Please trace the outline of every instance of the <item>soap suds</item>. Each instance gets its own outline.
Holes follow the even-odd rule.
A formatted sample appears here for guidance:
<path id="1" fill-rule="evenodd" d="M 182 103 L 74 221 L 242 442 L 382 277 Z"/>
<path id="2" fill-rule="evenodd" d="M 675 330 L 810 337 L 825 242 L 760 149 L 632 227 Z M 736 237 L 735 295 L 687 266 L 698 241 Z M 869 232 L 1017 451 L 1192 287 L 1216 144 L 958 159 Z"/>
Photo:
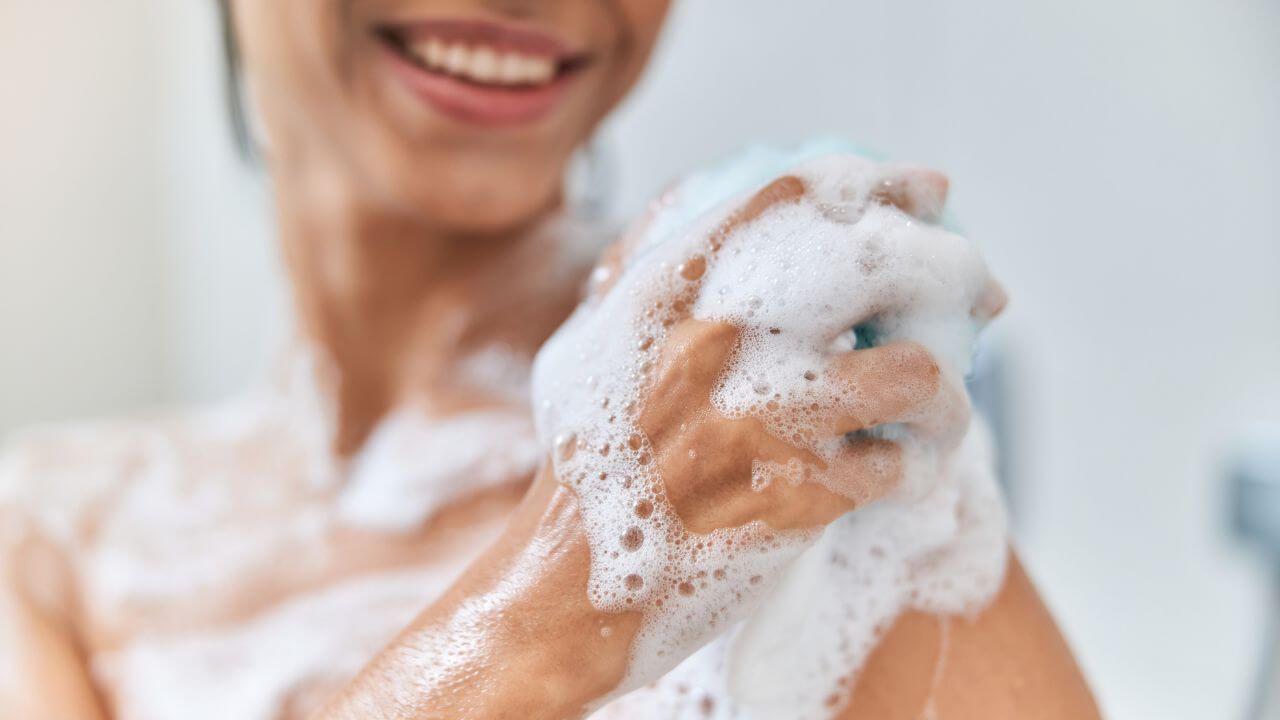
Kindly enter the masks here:
<path id="1" fill-rule="evenodd" d="M 443 418 L 430 418 L 419 412 L 407 409 L 398 411 L 380 423 L 353 462 L 349 479 L 337 501 L 336 514 L 348 526 L 392 532 L 409 532 L 424 526 L 435 512 L 454 501 L 486 489 L 505 485 L 532 475 L 544 452 L 534 438 L 531 418 L 523 411 L 498 409 L 474 411 Z"/>
<path id="2" fill-rule="evenodd" d="M 433 418 L 405 407 L 385 419 L 350 469 L 332 457 L 325 367 L 307 350 L 294 350 L 272 386 L 200 412 L 141 421 L 104 423 L 23 433 L 0 457 L 0 532 L 4 548 L 16 545 L 27 532 L 47 537 L 65 553 L 83 591 L 83 627 L 107 645 L 87 657 L 113 717 L 142 720 L 179 717 L 259 720 L 298 716 L 348 680 L 456 578 L 463 568 L 498 536 L 506 520 L 501 503 L 430 536 L 435 552 L 406 556 L 404 540 L 432 528 L 432 517 L 452 502 L 485 489 L 526 480 L 541 455 L 527 413 L 495 407 Z M 517 367 L 495 353 L 479 361 L 476 374 L 515 378 Z M 370 538 L 387 539 L 371 553 Z M 359 542 L 349 546 L 342 539 L 353 532 Z"/>
<path id="3" fill-rule="evenodd" d="M 135 720 L 276 718 L 289 698 L 317 685 L 325 693 L 341 688 L 388 642 L 422 610 L 423 598 L 437 595 L 461 572 L 466 560 L 435 569 L 376 574 L 339 584 L 293 599 L 248 622 L 225 628 L 215 628 L 174 637 L 140 638 L 121 651 L 96 655 L 93 662 L 94 675 L 112 691 L 118 716 Z"/>
<path id="4" fill-rule="evenodd" d="M 713 173 L 695 177 L 664 198 L 629 246 L 634 249 L 623 268 L 605 268 L 594 276 L 599 289 L 549 342 L 536 362 L 533 390 L 540 438 L 554 445 L 557 476 L 578 494 L 592 556 L 589 598 L 602 611 L 641 610 L 644 616 L 620 693 L 665 673 L 663 679 L 605 708 L 601 717 L 827 718 L 847 701 L 852 678 L 897 615 L 909 608 L 943 614 L 974 612 L 995 595 L 1004 575 L 1006 525 L 985 433 L 967 422 L 968 402 L 961 389 L 976 336 L 990 276 L 971 243 L 936 225 L 946 187 L 936 174 L 828 151 L 751 154 Z M 712 398 L 716 411 L 729 418 L 757 417 L 773 435 L 813 454 L 825 464 L 757 462 L 751 484 L 816 482 L 865 505 L 822 530 L 778 532 L 759 522 L 700 535 L 687 532 L 668 500 L 637 416 L 668 331 L 683 309 L 696 320 L 731 322 L 743 331 Z M 866 406 L 860 389 L 829 369 L 836 354 L 912 339 L 931 351 L 942 385 L 919 414 L 863 432 L 899 443 L 904 471 L 899 487 L 878 501 L 860 476 L 832 469 L 848 442 L 822 423 L 833 407 L 858 418 Z M 758 212 L 742 209 L 770 179 L 792 176 L 771 187 L 783 199 Z"/>

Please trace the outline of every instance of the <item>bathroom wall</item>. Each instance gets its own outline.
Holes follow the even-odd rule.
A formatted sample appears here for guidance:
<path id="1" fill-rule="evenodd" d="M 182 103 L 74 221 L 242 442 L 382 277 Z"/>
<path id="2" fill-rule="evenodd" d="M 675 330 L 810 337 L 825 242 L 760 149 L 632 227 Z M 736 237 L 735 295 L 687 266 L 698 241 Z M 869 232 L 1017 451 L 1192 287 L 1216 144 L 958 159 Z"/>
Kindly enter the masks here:
<path id="1" fill-rule="evenodd" d="M 160 149 L 152 142 L 158 130 L 157 29 L 153 5 L 146 0 L 61 0 L 57 2 L 0 2 L 0 235 L 0 434 L 20 425 L 69 417 L 110 413 L 159 401 L 164 395 L 162 336 L 158 331 L 160 296 L 157 258 L 160 247 L 155 213 Z"/>

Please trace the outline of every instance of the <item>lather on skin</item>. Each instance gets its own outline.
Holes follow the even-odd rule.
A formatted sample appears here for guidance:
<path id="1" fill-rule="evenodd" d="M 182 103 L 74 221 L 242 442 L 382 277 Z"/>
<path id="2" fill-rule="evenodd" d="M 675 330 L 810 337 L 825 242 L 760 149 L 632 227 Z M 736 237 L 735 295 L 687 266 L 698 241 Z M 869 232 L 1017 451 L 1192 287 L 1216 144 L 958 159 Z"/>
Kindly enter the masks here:
<path id="1" fill-rule="evenodd" d="M 133 420 L 43 434 L 0 455 L 0 717 L 27 720 L 395 718 L 566 718 L 610 694 L 626 673 L 640 614 L 599 612 L 588 600 L 589 547 L 580 522 L 583 507 L 537 455 L 524 388 L 531 357 L 572 311 L 596 250 L 585 246 L 563 191 L 570 161 L 641 76 L 668 11 L 666 0 L 218 0 L 232 21 L 227 37 L 254 101 L 303 358 L 283 384 L 246 395 L 216 414 Z M 917 718 L 930 697 L 938 717 L 959 720 L 1090 718 L 1097 714 L 1073 659 L 1015 558 L 997 597 L 974 619 L 911 613 L 899 617 L 860 672 L 844 718 Z M 753 422 L 690 413 L 707 406 L 710 390 L 738 338 L 738 328 L 684 318 L 663 344 L 643 418 L 669 493 L 686 527 L 704 530 L 758 517 L 777 527 L 818 527 L 849 507 L 844 498 L 808 484 L 749 492 L 750 457 L 791 453 Z M 932 357 L 907 342 L 861 353 L 842 368 L 866 385 L 869 416 L 833 417 L 832 432 L 918 410 L 940 391 Z M 867 485 L 893 486 L 894 447 L 871 441 L 859 452 L 882 459 Z M 683 473 L 677 459 L 690 448 L 715 472 Z M 459 431 L 502 418 L 505 433 Z M 779 198 L 767 193 L 742 212 L 747 219 Z M 882 199 L 912 213 L 910 195 Z M 628 248 L 621 244 L 603 263 L 620 263 Z"/>
<path id="2" fill-rule="evenodd" d="M 438 603 L 430 607 L 349 686 L 323 716 L 327 718 L 501 718 L 514 711 L 529 718 L 577 718 L 615 692 L 634 660 L 632 642 L 643 620 L 642 612 L 603 612 L 587 600 L 591 558 L 575 494 L 546 462 L 500 543 L 485 553 Z M 1004 588 L 977 617 L 936 617 L 915 611 L 902 614 L 865 667 L 848 669 L 856 680 L 851 703 L 832 712 L 833 719 L 918 718 L 927 707 L 940 718 L 1096 718 L 1098 714 L 1071 655 L 1018 563 L 1012 556 Z M 639 423 L 653 447 L 665 493 L 686 529 L 699 535 L 760 520 L 776 531 L 819 527 L 858 507 L 853 500 L 813 482 L 773 484 L 752 490 L 752 461 L 785 462 L 793 456 L 815 461 L 807 452 L 768 433 L 756 418 L 726 419 L 711 404 L 711 394 L 739 343 L 741 331 L 731 324 L 700 321 L 680 312 L 660 352 L 653 382 L 640 401 Z M 873 398 L 853 410 L 834 407 L 827 427 L 834 436 L 930 413 L 947 412 L 956 405 L 938 399 L 950 391 L 927 351 L 915 342 L 902 341 L 836 358 L 833 367 Z M 840 462 L 868 487 L 870 501 L 891 491 L 902 472 L 899 445 L 868 437 L 852 445 Z M 778 204 L 794 201 L 805 193 L 801 181 L 785 176 L 761 190 L 716 231 L 726 237 Z M 879 198 L 911 213 L 938 202 L 909 183 L 901 183 L 902 194 Z M 609 280 L 594 292 L 609 293 L 632 248 L 625 240 L 605 257 Z M 1000 313 L 1004 303 L 1002 290 L 993 285 L 972 312 L 986 318 Z M 448 654 L 450 643 L 466 644 L 466 653 Z M 940 422 L 968 422 L 962 416 Z"/>

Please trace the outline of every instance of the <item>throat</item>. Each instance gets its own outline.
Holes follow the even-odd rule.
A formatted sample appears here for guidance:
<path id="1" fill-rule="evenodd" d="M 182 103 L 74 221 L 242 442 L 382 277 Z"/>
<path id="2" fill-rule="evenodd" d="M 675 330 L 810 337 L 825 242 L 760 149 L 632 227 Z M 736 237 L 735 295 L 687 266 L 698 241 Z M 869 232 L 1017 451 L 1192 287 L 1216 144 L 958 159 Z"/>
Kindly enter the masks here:
<path id="1" fill-rule="evenodd" d="M 349 458 L 363 447 L 380 421 L 400 406 L 413 406 L 429 415 L 444 416 L 469 409 L 527 403 L 527 377 L 534 354 L 574 306 L 593 253 L 581 251 L 586 244 L 571 236 L 582 231 L 563 221 L 551 221 L 509 237 L 477 239 L 439 237 L 403 224 L 364 221 L 344 228 L 285 228 L 285 257 L 293 283 L 295 308 L 304 342 L 318 351 L 326 368 L 327 393 L 332 401 L 332 449 L 339 458 Z"/>

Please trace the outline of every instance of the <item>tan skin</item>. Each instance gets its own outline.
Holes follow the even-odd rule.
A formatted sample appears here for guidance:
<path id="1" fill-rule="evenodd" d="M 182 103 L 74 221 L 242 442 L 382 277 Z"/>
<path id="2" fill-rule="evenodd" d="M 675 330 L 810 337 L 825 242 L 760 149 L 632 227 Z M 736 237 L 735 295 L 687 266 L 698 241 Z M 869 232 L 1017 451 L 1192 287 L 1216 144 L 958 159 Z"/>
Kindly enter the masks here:
<path id="1" fill-rule="evenodd" d="M 571 310 L 587 268 L 540 267 L 524 254 L 526 232 L 560 204 L 561 181 L 570 156 L 637 80 L 662 24 L 668 3 L 642 0 L 540 2 L 533 0 L 234 0 L 237 28 L 266 128 L 282 240 L 304 336 L 331 359 L 338 378 L 332 453 L 343 458 L 361 448 L 381 417 L 408 404 L 441 416 L 502 403 L 483 389 L 456 382 L 456 366 L 467 351 L 498 343 L 532 354 Z M 333 559 L 325 568 L 244 580 L 218 597 L 162 609 L 170 626 L 212 625 L 251 616 L 283 598 L 374 568 L 410 566 L 458 551 L 458 533 L 473 525 L 507 523 L 499 538 L 384 651 L 313 718 L 572 718 L 616 687 L 627 669 L 629 643 L 642 619 L 638 613 L 610 614 L 592 608 L 586 593 L 589 553 L 574 497 L 545 463 L 526 494 L 520 485 L 464 498 L 439 511 L 429 527 L 411 534 L 344 531 L 326 538 Z M 935 711 L 945 718 L 1086 718 L 1098 715 L 1072 656 L 1015 559 L 999 597 L 975 619 L 944 619 L 913 613 L 901 617 L 856 679 L 855 699 L 839 718 L 917 718 L 932 694 Z M 686 527 L 697 532 L 759 519 L 776 528 L 818 527 L 853 507 L 852 501 L 810 483 L 755 493 L 742 489 L 753 458 L 782 459 L 802 452 L 769 436 L 758 423 L 706 413 L 710 391 L 738 339 L 737 328 L 682 318 L 672 327 L 640 415 L 673 504 Z M 593 62 L 558 108 L 537 123 L 502 129 L 470 127 L 397 94 L 376 67 L 370 24 L 406 15 L 498 19 L 552 32 L 591 50 Z M 89 655 L 123 645 L 146 623 L 87 621 L 75 577 L 52 544 L 35 532 L 0 548 L 0 665 L 18 672 L 0 675 L 0 717 L 110 719 L 110 691 L 95 684 L 86 664 Z M 875 390 L 863 407 L 830 409 L 831 433 L 922 415 L 945 391 L 933 360 L 918 345 L 903 343 L 835 360 L 830 369 Z M 484 658 L 423 677 L 432 638 L 461 622 L 485 629 Z M 895 446 L 868 440 L 843 459 L 875 497 L 896 483 Z M 779 199 L 777 186 L 741 210 L 743 223 Z M 568 275 L 555 292 L 524 278 L 555 273 Z M 943 653 L 949 668 L 932 691 L 926 681 Z M 703 459 L 697 473 L 679 461 L 691 448 Z M 515 590 L 504 580 L 516 575 L 534 579 Z M 910 196 L 882 200 L 913 211 Z M 625 243 L 604 262 L 625 256 Z"/>

